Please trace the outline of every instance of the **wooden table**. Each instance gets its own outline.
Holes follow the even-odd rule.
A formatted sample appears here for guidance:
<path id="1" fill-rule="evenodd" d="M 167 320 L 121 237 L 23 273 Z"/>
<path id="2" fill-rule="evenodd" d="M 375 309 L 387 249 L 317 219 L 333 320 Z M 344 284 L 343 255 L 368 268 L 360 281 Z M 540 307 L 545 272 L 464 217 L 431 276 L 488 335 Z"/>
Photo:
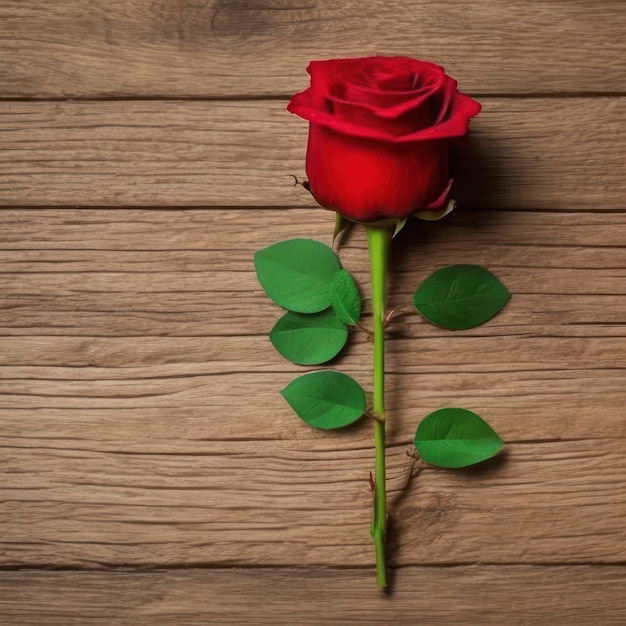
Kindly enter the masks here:
<path id="1" fill-rule="evenodd" d="M 4 625 L 400 625 L 621 625 L 626 623 L 626 383 L 626 183 L 625 6 L 617 0 L 526 1 L 488 0 L 431 1 L 145 0 L 0 0 L 0 205 L 0 472 L 0 623 Z M 374 581 L 368 474 L 373 464 L 372 426 L 366 422 L 344 432 L 316 432 L 297 419 L 278 393 L 301 369 L 274 353 L 266 336 L 279 313 L 257 284 L 251 255 L 266 245 L 290 237 L 311 237 L 330 243 L 333 220 L 292 177 L 303 179 L 307 124 L 284 111 L 287 99 L 308 83 L 304 68 L 311 58 L 403 53 L 440 62 L 485 109 L 472 124 L 472 149 L 457 213 L 436 224 L 413 223 L 396 238 L 391 288 L 393 302 L 407 305 L 418 282 L 438 267 L 460 262 L 486 265 L 514 294 L 501 315 L 477 330 L 449 333 L 406 317 L 390 335 L 388 354 L 389 418 L 388 483 L 394 531 L 390 541 L 391 593 L 380 593 Z M 428 412 L 452 404 L 479 412 L 507 441 L 504 454 L 481 468 L 455 473 L 428 467 L 402 491 L 415 424 Z M 371 345 L 357 333 L 337 367 L 369 386 Z M 367 263 L 363 233 L 354 231 L 339 248 L 342 262 L 358 279 L 367 298 Z"/>

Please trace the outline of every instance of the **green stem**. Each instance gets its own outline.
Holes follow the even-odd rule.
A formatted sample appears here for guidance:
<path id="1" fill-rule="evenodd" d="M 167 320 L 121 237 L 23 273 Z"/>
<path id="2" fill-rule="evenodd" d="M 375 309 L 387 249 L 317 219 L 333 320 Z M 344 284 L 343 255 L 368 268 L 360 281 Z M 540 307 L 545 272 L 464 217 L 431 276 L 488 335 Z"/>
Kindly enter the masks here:
<path id="1" fill-rule="evenodd" d="M 373 409 L 378 418 L 374 423 L 375 453 L 375 473 L 374 508 L 370 532 L 375 546 L 377 577 L 377 582 L 380 587 L 387 587 L 385 542 L 387 521 L 386 508 L 385 443 L 384 363 L 384 324 L 386 312 L 386 283 L 387 267 L 393 229 L 380 225 L 371 225 L 366 227 L 371 267 L 371 284 L 374 324 L 374 349 L 373 360 L 374 380 Z"/>

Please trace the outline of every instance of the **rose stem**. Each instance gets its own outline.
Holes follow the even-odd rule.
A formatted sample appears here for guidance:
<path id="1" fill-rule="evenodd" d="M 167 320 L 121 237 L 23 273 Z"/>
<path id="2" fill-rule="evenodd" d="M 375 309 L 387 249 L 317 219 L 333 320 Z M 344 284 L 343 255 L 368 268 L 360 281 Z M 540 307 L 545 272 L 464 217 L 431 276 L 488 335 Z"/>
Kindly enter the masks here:
<path id="1" fill-rule="evenodd" d="M 374 379 L 373 410 L 377 417 L 374 423 L 375 453 L 375 474 L 374 507 L 370 532 L 375 546 L 377 577 L 377 584 L 381 587 L 387 587 L 385 543 L 386 535 L 386 486 L 385 463 L 385 415 L 384 392 L 384 326 L 386 311 L 386 282 L 387 266 L 392 235 L 392 230 L 387 227 L 379 225 L 371 225 L 366 228 L 371 267 L 371 285 L 374 325 L 374 348 L 373 361 Z"/>

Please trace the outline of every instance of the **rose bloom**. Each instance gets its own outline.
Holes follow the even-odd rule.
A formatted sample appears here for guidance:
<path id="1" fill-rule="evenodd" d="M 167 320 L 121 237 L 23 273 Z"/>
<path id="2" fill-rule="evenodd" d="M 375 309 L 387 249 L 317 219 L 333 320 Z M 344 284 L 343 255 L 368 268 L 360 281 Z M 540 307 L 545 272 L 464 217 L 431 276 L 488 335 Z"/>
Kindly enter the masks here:
<path id="1" fill-rule="evenodd" d="M 417 211 L 442 209 L 452 184 L 448 167 L 449 150 L 456 139 L 468 133 L 469 119 L 480 113 L 480 104 L 457 90 L 457 83 L 439 65 L 406 57 L 375 57 L 312 61 L 306 70 L 311 76 L 310 87 L 292 97 L 287 110 L 309 121 L 306 169 L 311 193 L 322 207 L 336 211 L 353 221 L 370 222 L 386 219 L 401 219 Z"/>

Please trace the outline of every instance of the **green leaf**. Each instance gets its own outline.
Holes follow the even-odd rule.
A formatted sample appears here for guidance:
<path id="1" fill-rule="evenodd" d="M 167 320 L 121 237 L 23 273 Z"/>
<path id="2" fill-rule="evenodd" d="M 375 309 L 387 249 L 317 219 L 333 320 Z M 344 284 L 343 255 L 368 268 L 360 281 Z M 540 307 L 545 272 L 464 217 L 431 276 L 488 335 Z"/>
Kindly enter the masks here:
<path id="1" fill-rule="evenodd" d="M 334 310 L 337 317 L 346 324 L 351 325 L 355 325 L 359 320 L 361 309 L 361 300 L 356 283 L 350 273 L 342 269 L 336 272 L 330 286 L 330 303 Z"/>
<path id="2" fill-rule="evenodd" d="M 339 260 L 331 248 L 319 242 L 308 239 L 293 239 L 274 244 L 256 253 L 254 257 L 255 267 L 259 282 L 269 297 L 278 305 L 289 310 L 302 313 L 314 313 L 330 307 L 329 286 L 336 271 L 340 269 Z"/>
<path id="3" fill-rule="evenodd" d="M 331 308 L 317 313 L 309 315 L 291 312 L 286 313 L 274 326 L 270 334 L 270 340 L 278 352 L 287 359 L 297 364 L 306 365 L 321 364 L 331 359 L 338 354 L 347 341 L 348 331 L 346 326 L 335 314 Z"/>
<path id="4" fill-rule="evenodd" d="M 452 330 L 458 330 L 472 328 L 485 322 L 498 313 L 511 295 L 504 285 L 489 271 L 477 265 L 454 265 L 435 272 L 418 287 L 414 297 L 414 304 L 418 311 L 424 318 L 438 326 Z"/>
<path id="5" fill-rule="evenodd" d="M 447 468 L 460 468 L 481 462 L 494 456 L 503 446 L 502 440 L 486 422 L 473 412 L 458 408 L 443 408 L 427 415 L 419 425 L 416 432 L 414 444 L 421 458 L 431 464 Z"/>
<path id="6" fill-rule="evenodd" d="M 310 425 L 322 429 L 331 429 L 343 427 L 353 423 L 364 414 L 366 407 L 366 395 L 361 386 L 351 377 L 336 371 L 325 370 L 306 374 L 294 380 L 281 391 L 282 395 L 298 415 L 302 419 Z"/>

